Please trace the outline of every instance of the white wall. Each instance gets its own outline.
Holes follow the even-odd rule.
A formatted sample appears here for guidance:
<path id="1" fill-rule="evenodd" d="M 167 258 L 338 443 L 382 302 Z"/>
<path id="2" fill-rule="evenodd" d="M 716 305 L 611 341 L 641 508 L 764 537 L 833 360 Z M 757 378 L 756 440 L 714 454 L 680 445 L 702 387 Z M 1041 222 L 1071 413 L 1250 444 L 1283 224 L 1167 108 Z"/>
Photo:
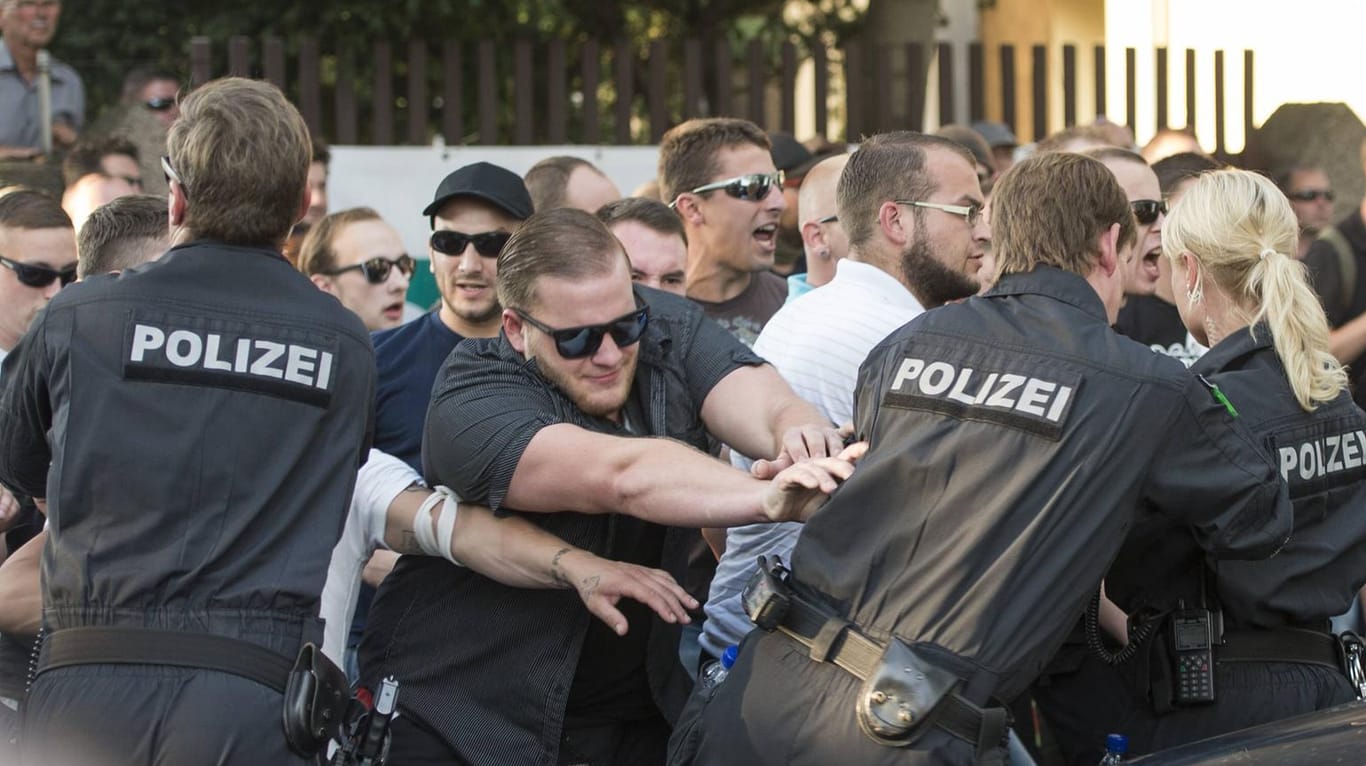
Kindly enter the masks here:
<path id="1" fill-rule="evenodd" d="M 606 173 L 626 195 L 656 174 L 658 151 L 656 146 L 606 147 L 574 146 L 508 147 L 388 147 L 333 146 L 329 180 L 329 208 L 334 211 L 362 205 L 376 209 L 384 219 L 399 230 L 410 253 L 416 257 L 428 257 L 429 222 L 420 212 L 433 199 L 436 188 L 446 175 L 464 165 L 480 161 L 495 163 L 521 175 L 540 159 L 555 155 L 578 156 L 591 162 Z"/>

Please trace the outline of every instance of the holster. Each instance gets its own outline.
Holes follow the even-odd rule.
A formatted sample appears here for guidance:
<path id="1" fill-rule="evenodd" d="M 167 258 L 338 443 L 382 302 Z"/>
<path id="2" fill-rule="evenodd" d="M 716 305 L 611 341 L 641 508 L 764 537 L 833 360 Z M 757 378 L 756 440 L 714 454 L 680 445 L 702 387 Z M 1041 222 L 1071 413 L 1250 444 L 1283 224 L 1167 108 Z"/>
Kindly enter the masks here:
<path id="1" fill-rule="evenodd" d="M 940 701 L 960 683 L 955 675 L 928 662 L 910 646 L 895 637 L 889 641 L 880 660 L 864 680 L 857 699 L 857 720 L 864 733 L 879 744 L 899 747 L 911 745 L 932 726 Z"/>
<path id="2" fill-rule="evenodd" d="M 1366 640 L 1356 633 L 1351 631 L 1345 631 L 1336 636 L 1339 655 L 1339 661 L 1346 676 L 1356 692 L 1358 700 L 1366 700 Z"/>
<path id="3" fill-rule="evenodd" d="M 345 674 L 312 643 L 307 643 L 302 648 L 288 676 L 283 696 L 283 726 L 287 742 L 291 750 L 304 757 L 314 757 L 332 738 L 337 737 L 350 695 L 350 687 Z"/>

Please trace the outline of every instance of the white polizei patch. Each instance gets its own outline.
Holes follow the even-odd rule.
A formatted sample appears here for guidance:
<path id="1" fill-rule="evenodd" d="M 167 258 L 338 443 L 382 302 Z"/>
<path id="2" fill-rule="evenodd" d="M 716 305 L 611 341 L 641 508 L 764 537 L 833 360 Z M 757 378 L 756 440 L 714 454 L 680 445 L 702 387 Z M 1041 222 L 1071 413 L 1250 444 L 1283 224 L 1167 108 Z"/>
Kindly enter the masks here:
<path id="1" fill-rule="evenodd" d="M 1279 465 L 1283 478 L 1288 481 L 1294 478 L 1307 481 L 1366 466 L 1366 431 L 1356 430 L 1326 436 L 1280 447 L 1278 451 Z"/>
<path id="2" fill-rule="evenodd" d="M 930 397 L 958 403 L 965 407 L 1012 412 L 1056 424 L 1061 422 L 1074 393 L 1074 386 L 1057 381 L 1023 374 L 999 372 L 981 372 L 971 367 L 960 367 L 945 361 L 928 362 L 918 358 L 904 358 L 898 368 L 889 391 L 900 395 Z"/>
<path id="3" fill-rule="evenodd" d="M 134 327 L 127 361 L 137 364 L 214 371 L 287 382 L 324 390 L 330 387 L 334 353 L 311 346 L 252 337 L 230 338 L 218 333 L 186 329 L 165 330 L 159 327 L 138 323 Z"/>

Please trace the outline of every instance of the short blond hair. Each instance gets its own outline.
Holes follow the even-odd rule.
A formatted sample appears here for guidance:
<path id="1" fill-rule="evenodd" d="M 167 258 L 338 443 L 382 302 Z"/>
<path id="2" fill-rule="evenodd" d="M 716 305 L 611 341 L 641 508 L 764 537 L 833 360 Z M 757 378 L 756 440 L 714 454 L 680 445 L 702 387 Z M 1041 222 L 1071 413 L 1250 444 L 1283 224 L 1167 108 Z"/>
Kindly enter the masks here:
<path id="1" fill-rule="evenodd" d="M 1266 322 L 1298 403 L 1307 412 L 1338 397 L 1348 386 L 1348 375 L 1328 349 L 1329 331 L 1326 315 L 1308 281 L 1305 266 L 1293 257 L 1298 245 L 1299 229 L 1296 216 L 1284 194 L 1267 178 L 1245 170 L 1231 169 L 1203 173 L 1187 188 L 1166 219 L 1162 232 L 1164 254 L 1174 261 L 1187 252 L 1200 266 L 1196 292 L 1200 291 L 1206 278 L 1236 301 L 1257 306 L 1250 323 Z"/>
<path id="2" fill-rule="evenodd" d="M 1120 226 L 1119 249 L 1128 248 L 1136 239 L 1136 225 L 1127 197 L 1111 171 L 1098 160 L 1072 152 L 1051 152 L 1029 158 L 1014 165 L 995 185 L 991 202 L 991 223 L 993 247 L 999 276 L 1028 272 L 1041 265 L 1048 265 L 1083 276 L 1088 275 L 1098 263 L 1098 236 L 1117 222 Z"/>
<path id="3" fill-rule="evenodd" d="M 307 127 L 299 113 L 278 88 L 269 83 L 241 78 L 224 78 L 204 84 L 181 101 L 180 116 L 168 131 L 167 144 L 170 163 L 183 183 L 187 201 L 185 225 L 197 238 L 212 239 L 235 245 L 277 248 L 287 237 L 299 217 L 305 193 L 307 174 L 313 151 Z"/>

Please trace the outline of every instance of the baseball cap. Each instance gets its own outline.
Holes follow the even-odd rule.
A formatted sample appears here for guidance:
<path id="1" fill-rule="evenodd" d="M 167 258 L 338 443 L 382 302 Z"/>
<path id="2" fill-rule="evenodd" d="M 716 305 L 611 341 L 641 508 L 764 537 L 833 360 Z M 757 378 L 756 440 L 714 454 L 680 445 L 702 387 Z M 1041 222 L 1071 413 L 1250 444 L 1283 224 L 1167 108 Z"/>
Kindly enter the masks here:
<path id="1" fill-rule="evenodd" d="M 991 148 L 1004 147 L 1013 147 L 1018 145 L 1017 136 L 1004 124 L 999 122 L 985 121 L 978 121 L 971 124 L 972 129 L 984 138 Z"/>
<path id="2" fill-rule="evenodd" d="M 768 134 L 771 144 L 771 154 L 774 164 L 777 169 L 785 172 L 789 178 L 801 178 L 813 164 L 814 155 L 796 139 L 792 134 L 780 131 L 775 131 Z"/>
<path id="3" fill-rule="evenodd" d="M 422 215 L 432 217 L 450 199 L 460 196 L 468 196 L 481 199 L 493 205 L 519 221 L 529 218 L 534 211 L 532 200 L 521 177 L 505 168 L 485 162 L 477 162 L 460 168 L 447 175 L 438 186 L 433 201 L 422 211 Z"/>

